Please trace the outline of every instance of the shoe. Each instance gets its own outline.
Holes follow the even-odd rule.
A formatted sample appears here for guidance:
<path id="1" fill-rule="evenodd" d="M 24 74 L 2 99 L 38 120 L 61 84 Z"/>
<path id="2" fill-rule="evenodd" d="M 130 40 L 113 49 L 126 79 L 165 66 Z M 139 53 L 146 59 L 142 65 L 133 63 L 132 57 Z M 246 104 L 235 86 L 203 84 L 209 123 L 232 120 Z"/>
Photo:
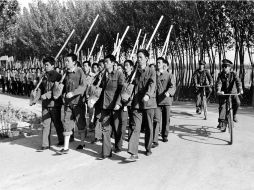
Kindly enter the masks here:
<path id="1" fill-rule="evenodd" d="M 118 148 L 117 148 L 113 151 L 116 153 L 120 153 L 122 150 Z"/>
<path id="2" fill-rule="evenodd" d="M 224 122 L 221 126 L 220 130 L 222 131 L 220 132 L 225 132 L 226 130 L 226 124 Z"/>
<path id="3" fill-rule="evenodd" d="M 58 142 L 57 146 L 63 146 L 64 144 L 64 142 Z"/>
<path id="4" fill-rule="evenodd" d="M 110 152 L 110 154 L 106 156 L 102 154 L 101 153 L 99 159 L 104 159 L 113 157 L 112 156 L 112 152 Z"/>
<path id="5" fill-rule="evenodd" d="M 155 148 L 159 146 L 159 143 L 158 142 L 153 142 L 152 147 L 153 148 Z"/>
<path id="6" fill-rule="evenodd" d="M 202 113 L 200 108 L 197 108 L 196 111 L 197 114 L 201 114 Z"/>
<path id="7" fill-rule="evenodd" d="M 61 150 L 56 152 L 61 155 L 63 154 L 67 154 L 69 150 L 68 148 L 67 150 L 61 149 Z"/>
<path id="8" fill-rule="evenodd" d="M 83 145 L 78 145 L 76 149 L 79 150 L 81 150 L 85 148 L 85 144 Z"/>
<path id="9" fill-rule="evenodd" d="M 146 151 L 146 156 L 148 156 L 152 155 L 152 152 L 150 151 Z"/>
<path id="10" fill-rule="evenodd" d="M 139 159 L 138 155 L 131 155 L 130 157 L 125 160 L 129 162 L 134 162 L 138 160 L 139 160 Z"/>
<path id="11" fill-rule="evenodd" d="M 217 127 L 219 129 L 221 129 L 221 123 L 219 123 Z"/>
<path id="12" fill-rule="evenodd" d="M 235 116 L 233 116 L 233 121 L 237 123 L 238 121 L 237 117 Z"/>
<path id="13" fill-rule="evenodd" d="M 166 137 L 161 140 L 164 142 L 168 142 L 168 141 L 167 137 Z"/>
<path id="14" fill-rule="evenodd" d="M 36 151 L 41 151 L 42 153 L 42 151 L 50 149 L 50 147 L 48 146 L 46 147 L 42 147 Z"/>

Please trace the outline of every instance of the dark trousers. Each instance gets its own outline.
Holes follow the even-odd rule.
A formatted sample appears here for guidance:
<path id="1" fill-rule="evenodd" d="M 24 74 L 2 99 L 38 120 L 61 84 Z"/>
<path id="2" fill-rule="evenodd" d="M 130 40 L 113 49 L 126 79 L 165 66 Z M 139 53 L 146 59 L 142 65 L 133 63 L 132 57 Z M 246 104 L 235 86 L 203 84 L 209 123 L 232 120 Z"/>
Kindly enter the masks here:
<path id="1" fill-rule="evenodd" d="M 5 93 L 5 82 L 3 78 L 1 80 L 2 92 Z"/>
<path id="2" fill-rule="evenodd" d="M 197 89 L 196 92 L 196 107 L 197 109 L 201 109 L 202 108 L 201 95 L 203 93 L 203 89 L 201 88 L 199 89 Z M 210 88 L 206 88 L 206 97 L 209 97 L 212 91 L 213 90 L 209 87 Z"/>
<path id="3" fill-rule="evenodd" d="M 142 123 L 142 119 L 144 116 L 144 119 L 147 125 L 145 125 L 145 147 L 147 152 L 151 151 L 151 148 L 153 140 L 153 120 L 155 112 L 155 109 L 148 109 L 144 110 L 138 109 L 134 109 L 132 113 L 130 124 L 130 128 L 131 132 L 128 147 L 128 153 L 136 155 L 138 154 L 138 149 L 140 133 Z"/>
<path id="4" fill-rule="evenodd" d="M 11 93 L 11 85 L 10 80 L 7 80 L 6 85 L 7 89 L 7 93 Z"/>
<path id="5" fill-rule="evenodd" d="M 161 134 L 162 138 L 167 138 L 168 136 L 169 131 L 170 127 L 170 107 L 169 105 L 165 105 L 163 106 L 158 106 L 156 109 L 156 111 L 154 121 L 154 138 L 153 142 L 158 142 L 159 129 L 161 125 Z"/>
<path id="6" fill-rule="evenodd" d="M 128 110 L 121 109 L 120 111 L 119 109 L 120 114 L 119 112 L 119 117 L 116 117 L 115 124 L 117 129 L 116 133 L 119 138 L 118 144 L 116 148 L 120 149 L 121 151 L 123 143 L 123 142 L 125 139 L 126 132 L 126 128 L 128 123 Z"/>
<path id="7" fill-rule="evenodd" d="M 115 141 L 115 149 L 120 149 L 121 131 L 119 123 L 119 120 L 120 110 L 116 111 L 109 109 L 111 110 L 102 109 L 101 112 L 101 117 L 100 119 L 102 127 L 102 139 L 103 143 L 102 148 L 102 152 L 103 156 L 108 156 L 110 155 L 112 151 L 111 140 L 111 136 L 112 130 L 114 135 Z"/>
<path id="8" fill-rule="evenodd" d="M 228 97 L 224 96 L 220 96 L 219 99 L 219 122 L 222 122 L 226 120 L 226 102 Z M 232 103 L 233 115 L 234 117 L 237 113 L 238 109 L 240 105 L 240 100 L 238 96 L 236 94 L 235 96 L 231 96 L 232 100 Z"/>
<path id="9" fill-rule="evenodd" d="M 85 111 L 85 106 L 83 105 L 71 105 L 69 106 L 64 106 L 63 126 L 64 128 L 64 136 L 73 134 L 73 130 L 76 124 L 79 133 L 85 133 L 86 128 Z"/>
<path id="10" fill-rule="evenodd" d="M 63 131 L 64 131 L 62 122 L 61 121 L 61 108 L 42 108 L 42 123 L 43 127 L 42 136 L 42 146 L 45 147 L 50 146 L 51 142 L 50 140 L 51 128 L 53 126 L 55 127 L 59 143 L 60 142 L 64 142 L 64 140 Z"/>
<path id="11" fill-rule="evenodd" d="M 94 135 L 95 139 L 100 140 L 98 139 L 102 139 L 102 129 L 100 120 L 101 116 L 101 110 L 97 104 L 95 105 L 94 116 L 94 122 L 95 130 L 94 134 L 95 133 Z"/>

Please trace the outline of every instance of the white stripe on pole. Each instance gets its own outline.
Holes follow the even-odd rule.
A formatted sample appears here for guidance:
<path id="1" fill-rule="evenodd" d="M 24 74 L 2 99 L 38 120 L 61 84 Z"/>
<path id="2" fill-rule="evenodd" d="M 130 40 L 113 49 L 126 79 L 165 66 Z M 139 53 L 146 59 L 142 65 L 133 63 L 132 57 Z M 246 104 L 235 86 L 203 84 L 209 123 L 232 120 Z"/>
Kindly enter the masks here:
<path id="1" fill-rule="evenodd" d="M 155 28 L 153 33 L 145 49 L 148 50 L 149 47 L 154 37 L 155 33 L 156 33 L 161 22 L 164 17 L 163 14 L 160 18 L 160 20 L 159 20 L 157 25 L 156 28 Z"/>

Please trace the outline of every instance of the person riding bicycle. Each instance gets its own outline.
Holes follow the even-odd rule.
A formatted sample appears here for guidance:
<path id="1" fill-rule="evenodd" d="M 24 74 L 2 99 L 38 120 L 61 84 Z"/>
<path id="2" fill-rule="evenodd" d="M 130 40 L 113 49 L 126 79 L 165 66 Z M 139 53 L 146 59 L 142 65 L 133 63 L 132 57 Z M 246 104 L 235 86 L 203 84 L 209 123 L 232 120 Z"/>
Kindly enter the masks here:
<path id="1" fill-rule="evenodd" d="M 194 72 L 193 77 L 193 82 L 195 87 L 196 103 L 196 112 L 197 114 L 201 114 L 202 101 L 201 100 L 202 88 L 198 88 L 201 86 L 205 86 L 209 85 L 211 87 L 207 88 L 210 94 L 212 92 L 212 88 L 211 88 L 213 80 L 212 79 L 211 75 L 209 71 L 205 69 L 205 66 L 206 62 L 202 60 L 200 60 L 199 63 L 199 68 Z"/>
<path id="2" fill-rule="evenodd" d="M 222 133 L 226 131 L 226 103 L 228 96 L 222 96 L 220 95 L 227 94 L 236 94 L 238 93 L 243 94 L 243 92 L 240 79 L 239 78 L 236 73 L 232 70 L 233 63 L 229 60 L 227 59 L 223 59 L 222 62 L 222 72 L 219 73 L 217 78 L 216 85 L 217 95 L 219 95 L 219 118 L 218 120 L 219 124 L 217 128 L 221 129 Z M 240 105 L 240 100 L 238 96 L 239 95 L 233 95 L 232 98 L 233 119 L 234 122 L 238 122 L 236 117 L 237 111 Z"/>

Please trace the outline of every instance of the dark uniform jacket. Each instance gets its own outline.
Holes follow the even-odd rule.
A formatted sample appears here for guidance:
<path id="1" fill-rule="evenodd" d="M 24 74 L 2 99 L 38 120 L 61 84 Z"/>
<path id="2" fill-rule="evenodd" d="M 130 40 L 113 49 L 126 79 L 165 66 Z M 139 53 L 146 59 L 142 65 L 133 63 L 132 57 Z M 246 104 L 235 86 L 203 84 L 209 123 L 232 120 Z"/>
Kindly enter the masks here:
<path id="1" fill-rule="evenodd" d="M 43 100 L 42 101 L 42 106 L 43 108 L 52 107 L 61 107 L 62 105 L 62 99 L 60 96 L 59 98 L 55 100 L 53 97 L 53 87 L 55 82 L 59 82 L 61 79 L 61 75 L 57 72 L 54 70 L 50 70 L 52 71 L 47 72 L 45 76 L 42 81 L 41 86 L 40 84 L 41 94 L 44 95 L 45 95 L 47 99 Z"/>
<path id="2" fill-rule="evenodd" d="M 77 67 L 75 67 L 75 69 L 71 72 L 68 71 L 65 78 L 63 83 L 64 85 L 63 93 L 65 93 L 64 98 L 65 105 L 83 105 L 83 96 L 88 84 L 85 80 L 85 76 L 83 71 L 81 68 Z M 74 96 L 71 98 L 66 98 L 66 94 L 69 92 L 73 92 Z"/>
<path id="3" fill-rule="evenodd" d="M 158 72 L 157 73 L 157 105 L 172 105 L 173 97 L 175 93 L 176 89 L 175 78 L 173 75 L 166 71 L 162 73 Z M 165 94 L 167 91 L 170 95 L 168 98 Z"/>
<path id="4" fill-rule="evenodd" d="M 194 73 L 193 76 L 193 82 L 195 86 L 198 85 L 212 85 L 212 78 L 210 72 L 207 70 L 200 71 L 198 68 Z"/>
<path id="5" fill-rule="evenodd" d="M 216 90 L 218 91 L 222 91 L 226 94 L 232 93 L 233 94 L 239 93 L 242 89 L 240 80 L 236 73 L 232 71 L 231 72 L 227 74 L 224 72 L 220 72 L 218 75 L 216 83 Z"/>
<path id="6" fill-rule="evenodd" d="M 122 89 L 124 81 L 124 76 L 122 72 L 117 71 L 113 71 L 110 73 L 106 72 L 103 76 L 100 86 L 102 89 L 102 91 L 99 100 L 99 104 L 102 109 L 114 109 L 117 103 L 117 105 L 122 106 L 121 102 L 120 93 Z"/>
<path id="7" fill-rule="evenodd" d="M 144 70 L 138 69 L 134 80 L 133 83 L 135 85 L 133 94 L 132 107 L 132 108 L 137 109 L 150 109 L 155 108 L 157 107 L 156 98 L 156 72 L 152 69 L 147 66 Z M 143 99 L 145 95 L 147 95 L 149 96 L 149 100 L 145 102 Z"/>

